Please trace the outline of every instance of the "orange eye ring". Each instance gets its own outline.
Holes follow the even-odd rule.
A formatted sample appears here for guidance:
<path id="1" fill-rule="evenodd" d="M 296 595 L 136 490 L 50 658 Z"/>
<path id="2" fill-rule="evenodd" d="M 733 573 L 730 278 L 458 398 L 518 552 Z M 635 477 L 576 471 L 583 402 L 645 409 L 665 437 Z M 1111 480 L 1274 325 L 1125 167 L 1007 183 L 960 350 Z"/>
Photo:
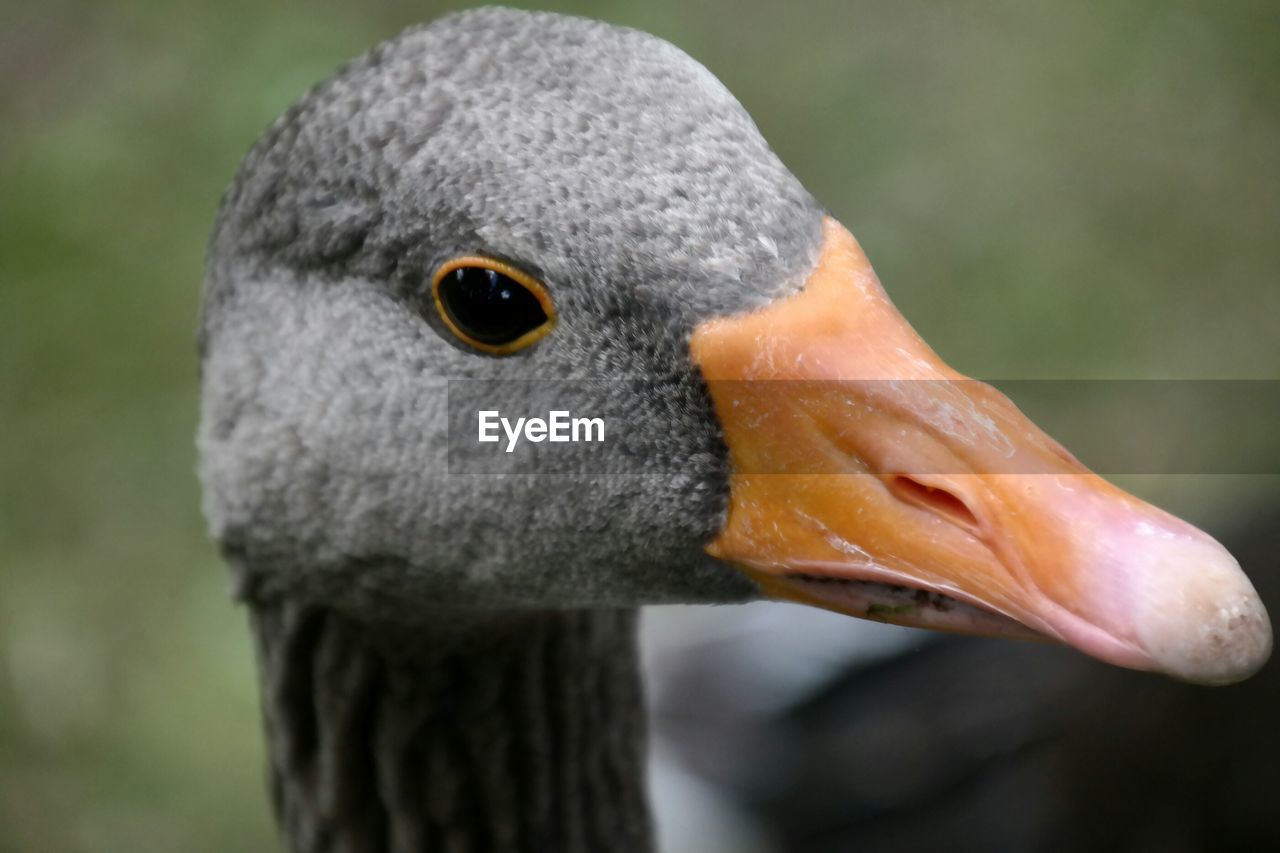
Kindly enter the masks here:
<path id="1" fill-rule="evenodd" d="M 550 333 L 556 325 L 557 314 L 549 292 L 541 282 L 519 269 L 501 261 L 481 256 L 469 255 L 454 258 L 441 265 L 432 278 L 432 293 L 437 313 L 452 334 L 473 349 L 490 355 L 501 356 L 509 355 L 529 347 Z M 450 306 L 450 299 L 445 292 L 445 282 L 462 270 L 477 270 L 491 273 L 490 282 L 498 282 L 491 274 L 507 279 L 519 287 L 535 301 L 531 302 L 522 296 L 517 299 L 530 309 L 536 304 L 542 315 L 542 321 L 522 332 L 517 333 L 510 339 L 484 339 L 466 328 L 467 324 L 458 315 L 457 306 Z"/>

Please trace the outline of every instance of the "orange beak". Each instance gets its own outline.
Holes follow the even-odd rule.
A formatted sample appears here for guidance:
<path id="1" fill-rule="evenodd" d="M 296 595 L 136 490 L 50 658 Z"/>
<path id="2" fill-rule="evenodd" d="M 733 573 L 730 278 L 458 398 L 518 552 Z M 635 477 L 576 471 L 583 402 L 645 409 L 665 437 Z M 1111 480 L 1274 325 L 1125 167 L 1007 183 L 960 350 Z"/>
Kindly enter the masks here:
<path id="1" fill-rule="evenodd" d="M 746 571 L 768 595 L 886 622 L 964 632 L 1056 639 L 1106 661 L 1204 683 L 1229 683 L 1252 675 L 1270 654 L 1271 628 L 1264 606 L 1234 558 L 1210 536 L 1094 476 L 997 391 L 947 368 L 893 307 L 854 237 L 828 218 L 821 257 L 801 291 L 747 315 L 713 320 L 695 329 L 690 348 L 707 381 L 733 462 L 729 516 L 724 528 L 706 550 Z"/>

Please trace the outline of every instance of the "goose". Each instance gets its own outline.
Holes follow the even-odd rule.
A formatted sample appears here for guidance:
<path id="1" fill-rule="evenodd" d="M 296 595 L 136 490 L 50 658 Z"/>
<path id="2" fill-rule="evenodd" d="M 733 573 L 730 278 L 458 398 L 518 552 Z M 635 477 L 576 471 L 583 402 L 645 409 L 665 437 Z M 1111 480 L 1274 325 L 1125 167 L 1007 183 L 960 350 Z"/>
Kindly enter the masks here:
<path id="1" fill-rule="evenodd" d="M 644 33 L 579 18 L 482 7 L 407 30 L 341 68 L 274 121 L 248 153 L 220 204 L 208 250 L 200 320 L 201 414 L 197 437 L 205 514 L 250 619 L 259 667 L 273 805 L 293 851 L 643 851 L 654 845 L 644 786 L 645 722 L 636 648 L 638 608 L 653 603 L 735 603 L 767 596 L 907 626 L 1065 643 L 1104 661 L 1208 685 L 1241 681 L 1266 661 L 1272 638 L 1266 610 L 1236 561 L 1213 538 L 1096 477 L 992 388 L 949 369 L 893 307 L 855 238 L 824 211 L 772 152 L 744 109 L 711 73 L 672 45 Z M 559 411 L 603 423 L 599 445 L 545 441 Z M 480 440 L 489 409 L 524 423 L 522 454 Z"/>

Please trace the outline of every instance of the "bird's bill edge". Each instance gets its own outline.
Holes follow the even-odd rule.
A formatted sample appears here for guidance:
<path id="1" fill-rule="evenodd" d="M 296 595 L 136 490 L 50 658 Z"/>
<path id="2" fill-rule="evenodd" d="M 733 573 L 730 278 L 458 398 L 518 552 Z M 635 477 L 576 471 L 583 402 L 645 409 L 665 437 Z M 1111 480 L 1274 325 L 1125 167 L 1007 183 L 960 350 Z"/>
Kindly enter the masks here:
<path id="1" fill-rule="evenodd" d="M 1098 478 L 1030 421 L 1004 395 L 949 368 L 918 336 L 889 300 L 855 238 L 836 221 L 827 217 L 820 257 L 800 290 L 747 314 L 710 320 L 695 328 L 689 347 L 708 385 L 732 464 L 728 520 L 706 550 L 752 576 L 765 595 L 892 623 L 961 632 L 1059 640 L 1107 662 L 1204 683 L 1229 683 L 1249 676 L 1267 660 L 1272 633 L 1265 609 L 1237 562 L 1209 535 Z"/>

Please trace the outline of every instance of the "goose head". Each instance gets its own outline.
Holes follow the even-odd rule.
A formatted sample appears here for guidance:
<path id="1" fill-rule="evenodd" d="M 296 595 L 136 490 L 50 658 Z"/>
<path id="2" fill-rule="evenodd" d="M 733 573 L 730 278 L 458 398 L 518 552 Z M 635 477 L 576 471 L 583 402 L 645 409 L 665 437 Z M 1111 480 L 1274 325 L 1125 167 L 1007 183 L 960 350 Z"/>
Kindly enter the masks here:
<path id="1" fill-rule="evenodd" d="M 668 43 L 638 32 L 564 16 L 482 8 L 408 31 L 346 66 L 277 120 L 248 155 L 220 208 L 209 256 L 201 324 L 203 402 L 199 441 L 207 517 L 249 600 L 286 596 L 329 605 L 360 619 L 411 622 L 433 608 L 558 608 L 745 600 L 762 594 L 901 624 L 1063 641 L 1109 662 L 1212 684 L 1250 675 L 1270 654 L 1270 624 L 1257 595 L 1233 558 L 1209 536 L 1095 477 L 997 392 L 948 368 L 893 307 L 854 237 L 826 213 L 769 148 L 745 110 L 709 71 Z M 504 383 L 529 417 L 557 409 L 600 419 L 624 440 L 625 472 L 556 471 L 554 445 L 540 447 L 543 468 L 505 477 L 460 473 L 451 454 L 502 453 L 476 440 L 475 412 L 450 395 L 465 382 Z"/>

